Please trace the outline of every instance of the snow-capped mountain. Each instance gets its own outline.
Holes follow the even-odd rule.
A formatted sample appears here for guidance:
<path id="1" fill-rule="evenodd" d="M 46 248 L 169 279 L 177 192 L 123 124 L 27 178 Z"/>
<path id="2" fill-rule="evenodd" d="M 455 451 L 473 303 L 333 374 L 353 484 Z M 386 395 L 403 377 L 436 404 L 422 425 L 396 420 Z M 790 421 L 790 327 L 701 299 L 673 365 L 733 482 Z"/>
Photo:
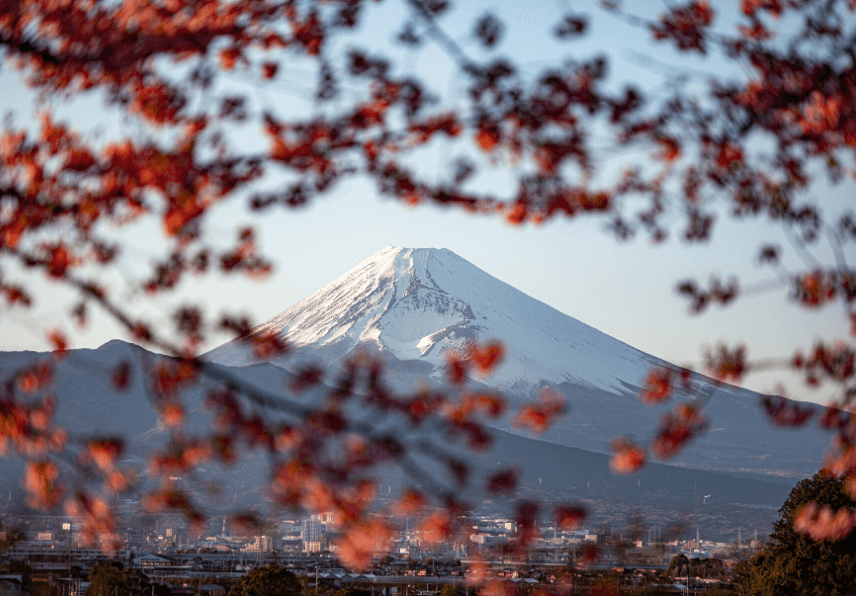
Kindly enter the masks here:
<path id="1" fill-rule="evenodd" d="M 501 339 L 508 351 L 502 365 L 483 382 L 505 392 L 526 393 L 545 384 L 573 383 L 620 394 L 626 382 L 638 383 L 657 360 L 503 283 L 447 249 L 419 249 L 386 247 L 322 289 L 253 329 L 258 334 L 274 333 L 286 339 L 292 347 L 320 349 L 330 353 L 344 353 L 358 346 L 372 346 L 398 361 L 415 361 L 430 364 L 430 377 L 442 376 L 448 350 L 461 349 L 467 340 Z M 243 365 L 255 362 L 249 349 L 235 340 L 208 353 L 205 358 L 222 364 Z M 287 367 L 293 359 L 289 357 L 281 361 Z"/>
<path id="2" fill-rule="evenodd" d="M 652 436 L 664 411 L 672 405 L 652 409 L 640 403 L 637 395 L 651 366 L 668 364 L 601 332 L 505 284 L 449 250 L 386 247 L 323 288 L 252 330 L 254 334 L 275 334 L 286 340 L 293 350 L 273 363 L 287 370 L 309 359 L 334 368 L 337 360 L 356 349 L 374 349 L 387 357 L 387 379 L 397 390 L 408 391 L 427 380 L 441 385 L 446 375 L 446 351 L 459 349 L 469 340 L 501 340 L 508 351 L 500 367 L 488 377 L 472 380 L 503 392 L 514 405 L 533 396 L 542 386 L 553 386 L 566 396 L 571 410 L 540 439 L 566 446 L 607 453 L 612 437 L 630 435 L 645 443 Z M 703 392 L 714 394 L 706 407 L 711 431 L 668 463 L 710 470 L 791 477 L 808 476 L 819 468 L 830 437 L 815 427 L 794 431 L 773 428 L 759 407 L 759 394 L 736 387 L 712 385 L 707 379 L 697 377 Z M 231 341 L 204 355 L 210 361 L 240 368 L 257 362 L 244 342 Z M 497 425 L 514 433 L 510 418 Z"/>
<path id="3" fill-rule="evenodd" d="M 660 417 L 672 404 L 650 409 L 638 400 L 639 387 L 651 366 L 667 364 L 509 287 L 448 250 L 386 248 L 309 297 L 255 328 L 253 333 L 282 335 L 292 348 L 286 356 L 269 363 L 257 363 L 243 342 L 230 341 L 204 356 L 211 363 L 197 381 L 182 389 L 179 396 L 188 417 L 181 431 L 190 437 L 209 434 L 215 413 L 205 406 L 209 393 L 237 383 L 245 393 L 299 399 L 302 404 L 324 403 L 332 388 L 323 383 L 297 396 L 286 393 L 295 378 L 289 370 L 310 359 L 332 373 L 339 359 L 357 349 L 375 350 L 386 356 L 385 380 L 404 393 L 427 381 L 439 385 L 446 383 L 446 351 L 459 349 L 470 339 L 503 341 L 508 352 L 499 370 L 485 379 L 475 375 L 470 382 L 503 391 L 513 411 L 547 384 L 566 397 L 570 410 L 543 435 L 534 437 L 512 426 L 511 415 L 498 422 L 491 450 L 475 453 L 446 433 L 439 437 L 443 450 L 468 462 L 473 473 L 483 480 L 498 469 L 510 466 L 521 471 L 521 486 L 528 496 L 561 500 L 586 499 L 613 517 L 591 518 L 611 523 L 641 506 L 676 514 L 691 511 L 702 513 L 701 525 L 733 540 L 736 527 L 766 529 L 795 479 L 812 474 L 820 466 L 829 438 L 815 426 L 791 432 L 773 428 L 758 406 L 759 394 L 731 386 L 714 386 L 700 376 L 697 383 L 712 397 L 705 406 L 711 429 L 665 466 L 653 463 L 631 478 L 611 475 L 606 457 L 612 437 L 632 435 L 643 444 L 654 434 Z M 0 380 L 12 388 L 19 372 L 44 361 L 53 366 L 53 382 L 41 391 L 56 395 L 54 419 L 73 436 L 120 436 L 127 442 L 125 463 L 140 470 L 140 492 L 153 481 L 146 473 L 149 454 L 169 443 L 171 436 L 158 419 L 151 375 L 166 358 L 126 342 L 112 341 L 95 350 L 75 349 L 59 360 L 50 353 L 0 352 Z M 268 453 L 240 445 L 241 461 L 232 467 L 210 462 L 200 465 L 194 474 L 221 487 L 215 498 L 206 495 L 206 506 L 217 512 L 263 503 L 271 460 Z M 0 459 L 0 489 L 19 490 L 24 462 L 16 457 Z M 444 458 L 418 451 L 412 454 L 428 474 L 443 479 L 449 475 Z M 414 481 L 393 464 L 378 470 L 378 480 L 388 491 Z M 380 416 L 390 426 L 383 429 L 417 441 L 432 428 L 414 428 Z M 293 423 L 286 413 L 259 409 L 249 398 L 242 406 L 248 415 L 272 417 L 271 422 Z M 347 403 L 348 412 L 362 419 L 378 414 L 372 405 L 355 398 Z M 130 384 L 124 389 L 113 388 L 111 376 L 120 363 L 130 365 Z M 475 488 L 467 497 L 478 503 L 484 496 Z M 21 399 L 36 399 L 39 395 L 20 395 Z"/>

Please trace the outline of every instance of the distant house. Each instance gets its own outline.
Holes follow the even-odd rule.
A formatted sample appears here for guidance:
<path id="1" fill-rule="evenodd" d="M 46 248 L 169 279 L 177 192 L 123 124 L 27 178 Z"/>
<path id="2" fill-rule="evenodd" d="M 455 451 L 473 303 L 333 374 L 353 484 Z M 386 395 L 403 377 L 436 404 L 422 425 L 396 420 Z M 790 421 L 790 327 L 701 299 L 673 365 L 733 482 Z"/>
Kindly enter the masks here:
<path id="1" fill-rule="evenodd" d="M 208 596 L 225 596 L 225 588 L 217 584 L 204 584 L 199 587 L 199 592 Z"/>
<path id="2" fill-rule="evenodd" d="M 171 566 L 172 562 L 168 559 L 152 554 L 147 554 L 136 557 L 134 561 L 137 566 L 142 569 L 153 569 L 155 568 Z"/>
<path id="3" fill-rule="evenodd" d="M 0 578 L 0 596 L 20 596 L 23 592 L 23 584 L 21 575 L 2 575 Z"/>

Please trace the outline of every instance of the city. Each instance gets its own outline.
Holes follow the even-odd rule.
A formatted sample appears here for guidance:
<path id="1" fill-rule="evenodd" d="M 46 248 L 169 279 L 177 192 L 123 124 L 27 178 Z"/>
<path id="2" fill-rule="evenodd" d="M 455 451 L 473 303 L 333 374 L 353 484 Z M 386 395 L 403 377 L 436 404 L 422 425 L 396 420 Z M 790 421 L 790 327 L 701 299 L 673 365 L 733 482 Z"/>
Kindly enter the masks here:
<path id="1" fill-rule="evenodd" d="M 571 593 L 607 580 L 620 582 L 621 594 L 656 588 L 666 592 L 686 592 L 687 575 L 677 576 L 675 566 L 692 562 L 691 590 L 705 592 L 729 587 L 732 566 L 753 555 L 760 543 L 754 535 L 736 545 L 699 539 L 659 541 L 653 528 L 640 537 L 605 534 L 591 529 L 567 530 L 543 523 L 523 556 L 513 548 L 518 532 L 517 523 L 494 515 L 468 518 L 460 541 L 430 545 L 404 520 L 397 520 L 399 530 L 387 548 L 377 552 L 369 569 L 359 572 L 346 571 L 336 558 L 336 523 L 332 514 L 281 519 L 262 534 L 233 532 L 227 519 L 214 520 L 196 537 L 180 517 L 157 517 L 153 529 L 128 528 L 115 538 L 123 547 L 112 554 L 81 544 L 75 519 L 64 516 L 7 516 L 3 527 L 17 526 L 26 538 L 18 541 L 2 532 L 1 539 L 8 544 L 0 560 L 5 567 L 3 596 L 28 593 L 41 596 L 82 596 L 89 585 L 89 573 L 96 564 L 117 560 L 126 569 L 138 569 L 154 584 L 166 586 L 172 594 L 222 596 L 252 569 L 279 564 L 295 574 L 308 594 L 332 594 L 344 588 L 360 589 L 379 594 L 438 594 L 449 586 L 462 593 L 498 581 L 506 594 L 528 594 L 542 589 L 550 593 Z M 28 575 L 25 587 L 21 569 Z"/>

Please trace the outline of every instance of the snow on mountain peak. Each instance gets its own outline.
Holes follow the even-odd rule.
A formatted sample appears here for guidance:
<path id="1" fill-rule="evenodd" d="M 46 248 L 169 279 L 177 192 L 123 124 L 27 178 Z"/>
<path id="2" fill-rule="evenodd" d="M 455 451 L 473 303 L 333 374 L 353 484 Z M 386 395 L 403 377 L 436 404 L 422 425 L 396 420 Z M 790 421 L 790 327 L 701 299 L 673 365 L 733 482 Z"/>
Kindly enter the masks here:
<path id="1" fill-rule="evenodd" d="M 623 389 L 622 382 L 638 384 L 654 359 L 564 314 L 494 278 L 448 249 L 388 247 L 384 248 L 320 290 L 253 329 L 253 333 L 275 333 L 296 348 L 336 347 L 342 354 L 359 345 L 373 345 L 383 353 L 401 361 L 421 361 L 432 365 L 432 376 L 442 375 L 448 349 L 459 349 L 468 341 L 498 339 L 505 343 L 508 353 L 502 365 L 485 382 L 499 389 L 526 392 L 542 384 L 568 381 L 618 392 Z M 249 350 L 234 341 L 208 352 L 206 359 L 225 364 L 242 365 L 253 363 Z M 288 365 L 288 358 L 275 364 Z"/>

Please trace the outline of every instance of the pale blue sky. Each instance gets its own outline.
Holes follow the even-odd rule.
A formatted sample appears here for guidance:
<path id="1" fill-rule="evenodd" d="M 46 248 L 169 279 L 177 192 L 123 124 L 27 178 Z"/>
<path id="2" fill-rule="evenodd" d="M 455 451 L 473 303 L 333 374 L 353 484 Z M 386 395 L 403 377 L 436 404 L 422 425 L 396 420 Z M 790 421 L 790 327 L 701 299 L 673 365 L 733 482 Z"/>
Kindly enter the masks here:
<path id="1" fill-rule="evenodd" d="M 271 211 L 261 219 L 250 217 L 238 202 L 217 209 L 212 222 L 213 237 L 243 221 L 258 225 L 263 251 L 277 261 L 275 274 L 264 283 L 232 279 L 183 284 L 177 293 L 151 304 L 116 281 L 115 292 L 131 307 L 156 318 L 182 302 L 203 301 L 215 314 L 225 309 L 245 311 L 259 323 L 323 286 L 386 245 L 448 248 L 489 273 L 565 313 L 642 350 L 678 364 L 699 363 L 703 347 L 721 341 L 747 343 L 752 357 L 788 356 L 798 346 L 808 347 L 817 338 L 846 338 L 840 305 L 810 313 L 787 302 L 785 290 L 745 299 L 725 309 L 714 307 L 700 317 L 688 315 L 685 302 L 674 293 L 675 282 L 691 276 L 705 283 L 711 275 L 738 274 L 746 283 L 771 278 L 771 272 L 758 268 L 753 259 L 763 239 L 783 245 L 787 263 L 803 269 L 780 230 L 758 222 L 733 222 L 722 216 L 712 242 L 692 247 L 674 238 L 655 248 L 644 236 L 622 244 L 604 231 L 602 219 L 555 220 L 543 226 L 512 227 L 495 217 L 474 216 L 430 207 L 408 208 L 377 197 L 373 187 L 359 180 L 338 188 L 331 195 L 300 211 Z M 690 77 L 707 72 L 729 72 L 741 77 L 739 66 L 714 58 L 689 62 L 662 45 L 652 45 L 646 32 L 615 21 L 600 10 L 595 2 L 515 1 L 499 0 L 492 2 L 459 2 L 460 10 L 442 21 L 454 38 L 473 53 L 478 51 L 462 24 L 489 9 L 505 19 L 508 35 L 497 53 L 507 53 L 531 70 L 571 54 L 585 56 L 608 51 L 613 81 L 632 80 L 654 93 L 664 85 L 663 73 L 674 74 L 673 65 L 686 65 Z M 59 324 L 67 329 L 68 294 L 51 283 L 38 280 L 38 302 L 32 313 L 0 311 L 0 350 L 46 349 L 41 328 Z M 437 86 L 453 103 L 461 94 L 447 60 L 435 46 L 411 53 L 395 48 L 403 66 Z M 312 92 L 297 67 L 285 70 L 279 83 L 255 94 L 258 103 L 296 110 L 314 110 L 306 101 Z M 138 270 L 156 253 L 161 232 L 157 222 L 145 222 L 121 233 L 130 248 L 123 266 L 129 271 Z M 85 126 L 103 129 L 108 136 L 135 128 L 100 110 L 96 101 L 84 100 L 69 109 L 54 101 L 52 105 Z M 557 45 L 548 34 L 559 16 L 572 5 L 577 12 L 593 17 L 593 32 L 576 43 Z M 0 93 L 0 111 L 15 110 L 19 124 L 32 118 L 32 98 L 21 89 L 14 72 L 0 70 L 0 88 L 16 91 Z M 400 3 L 391 0 L 354 42 L 388 39 L 400 12 Z M 74 336 L 73 347 L 94 347 L 123 334 L 102 317 L 96 317 L 88 330 Z M 835 189 L 819 188 L 812 191 L 835 211 L 852 204 L 854 184 L 850 181 Z M 511 166 L 502 161 L 485 175 L 485 185 L 501 186 Z M 747 386 L 771 392 L 779 375 L 748 377 Z M 791 398 L 826 400 L 829 390 L 808 393 L 791 383 Z M 653 2 L 625 1 L 626 9 L 650 12 Z M 442 172 L 444 156 L 427 151 L 426 162 Z M 830 263 L 829 251 L 822 245 L 817 258 Z M 252 81 L 231 81 L 236 86 L 252 86 Z M 209 348 L 229 338 L 220 335 Z M 714 2 L 715 8 L 732 2 Z M 251 136 L 241 142 L 256 143 Z"/>

